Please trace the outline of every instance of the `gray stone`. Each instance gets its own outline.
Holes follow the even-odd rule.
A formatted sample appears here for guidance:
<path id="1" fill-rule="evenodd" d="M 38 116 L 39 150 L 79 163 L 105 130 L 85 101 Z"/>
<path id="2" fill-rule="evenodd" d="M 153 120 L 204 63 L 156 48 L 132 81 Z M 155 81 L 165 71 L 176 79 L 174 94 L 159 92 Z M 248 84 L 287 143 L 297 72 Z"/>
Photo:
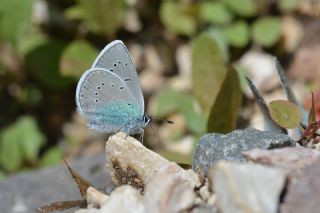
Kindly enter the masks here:
<path id="1" fill-rule="evenodd" d="M 236 130 L 226 135 L 217 133 L 212 133 L 204 135 L 200 140 L 196 147 L 192 165 L 193 169 L 196 170 L 196 168 L 200 167 L 204 169 L 205 174 L 207 174 L 208 168 L 211 165 L 215 162 L 222 159 L 232 161 L 242 162 L 246 160 L 245 159 L 241 152 L 255 148 L 268 149 L 279 148 L 289 146 L 295 146 L 295 142 L 288 136 L 284 134 L 274 132 L 262 131 L 257 130 L 252 128 L 248 128 L 243 130 Z"/>
<path id="2" fill-rule="evenodd" d="M 82 199 L 81 198 L 79 191 L 68 171 L 67 167 L 63 164 L 55 167 L 42 169 L 14 175 L 0 182 L 0 212 L 13 213 L 25 213 L 36 212 L 36 208 L 58 201 Z M 105 167 L 105 155 L 103 153 L 96 155 L 83 157 L 73 162 L 68 162 L 71 167 L 82 176 L 92 183 L 97 189 L 104 189 L 108 184 L 109 190 L 112 183 L 110 177 L 107 173 Z M 64 212 L 72 212 L 76 209 L 72 209 Z"/>
<path id="3" fill-rule="evenodd" d="M 209 180 L 217 197 L 217 206 L 219 210 L 224 213 L 276 213 L 278 209 L 278 204 L 280 197 L 280 195 L 284 187 L 286 178 L 286 172 L 283 170 L 250 163 L 240 163 L 224 161 L 220 161 L 209 169 Z"/>

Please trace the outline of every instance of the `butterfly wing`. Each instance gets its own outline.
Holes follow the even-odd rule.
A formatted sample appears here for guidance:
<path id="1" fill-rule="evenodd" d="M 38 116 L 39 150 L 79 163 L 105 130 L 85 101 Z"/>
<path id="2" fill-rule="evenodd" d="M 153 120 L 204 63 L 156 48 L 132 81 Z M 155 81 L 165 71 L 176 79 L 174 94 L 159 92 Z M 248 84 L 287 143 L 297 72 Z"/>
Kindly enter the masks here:
<path id="1" fill-rule="evenodd" d="M 127 86 L 133 96 L 135 101 L 139 106 L 144 114 L 144 100 L 137 74 L 135 67 L 127 49 L 123 42 L 119 40 L 116 40 L 107 45 L 101 52 L 93 63 L 92 68 L 102 68 L 107 69 L 119 76 L 122 80 L 126 81 Z"/>
<path id="2" fill-rule="evenodd" d="M 92 129 L 102 132 L 110 132 L 108 133 L 119 131 L 133 119 L 140 118 L 143 116 L 143 112 L 128 87 L 126 82 L 113 72 L 106 69 L 98 68 L 94 68 L 86 71 L 81 77 L 77 86 L 76 97 L 77 110 L 85 117 L 88 119 L 88 126 Z"/>

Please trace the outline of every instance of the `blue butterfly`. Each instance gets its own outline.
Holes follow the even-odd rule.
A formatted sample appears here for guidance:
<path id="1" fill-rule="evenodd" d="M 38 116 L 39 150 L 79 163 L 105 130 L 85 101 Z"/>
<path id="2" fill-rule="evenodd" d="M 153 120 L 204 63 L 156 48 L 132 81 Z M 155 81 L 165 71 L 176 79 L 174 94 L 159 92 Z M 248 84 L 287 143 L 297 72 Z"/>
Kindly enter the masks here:
<path id="1" fill-rule="evenodd" d="M 136 70 L 132 60 L 126 47 L 122 41 L 116 40 L 107 45 L 101 52 L 95 60 L 91 68 L 82 75 L 78 83 L 76 93 L 76 103 L 78 112 L 84 116 L 88 121 L 88 127 L 99 132 L 110 133 L 116 133 L 121 131 L 129 135 L 140 134 L 143 140 L 144 129 L 148 126 L 151 121 L 151 116 L 144 115 L 144 98 L 141 89 Z"/>

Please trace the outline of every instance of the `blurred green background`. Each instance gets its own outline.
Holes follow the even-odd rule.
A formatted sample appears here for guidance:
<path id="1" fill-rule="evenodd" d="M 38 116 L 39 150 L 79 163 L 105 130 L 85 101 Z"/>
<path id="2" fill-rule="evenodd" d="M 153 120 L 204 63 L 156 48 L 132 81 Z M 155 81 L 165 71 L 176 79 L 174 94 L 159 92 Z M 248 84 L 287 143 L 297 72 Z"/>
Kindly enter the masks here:
<path id="1" fill-rule="evenodd" d="M 250 111 L 247 106 L 254 101 L 250 97 L 241 93 L 247 89 L 243 79 L 244 75 L 253 75 L 241 62 L 245 55 L 254 52 L 268 58 L 266 54 L 276 55 L 284 66 L 290 69 L 292 80 L 301 79 L 312 88 L 319 75 L 304 75 L 299 72 L 302 63 L 296 58 L 302 48 L 309 50 L 307 56 L 319 58 L 320 52 L 311 48 L 319 44 L 318 40 L 320 29 L 317 25 L 320 8 L 318 1 L 298 0 L 159 0 L 152 1 L 142 0 L 0 0 L 0 178 L 12 173 L 55 164 L 60 161 L 62 155 L 71 158 L 82 154 L 93 153 L 103 150 L 103 142 L 108 136 L 87 130 L 85 122 L 75 111 L 75 87 L 82 73 L 90 67 L 100 50 L 111 41 L 117 39 L 123 40 L 130 52 L 137 67 L 146 102 L 147 114 L 175 121 L 175 126 L 155 124 L 154 128 L 147 131 L 145 144 L 172 160 L 179 162 L 190 162 L 193 147 L 199 138 L 206 132 L 219 132 L 226 133 L 236 128 L 242 128 L 250 124 Z M 314 66 L 304 68 L 310 70 L 303 73 L 312 73 Z"/>

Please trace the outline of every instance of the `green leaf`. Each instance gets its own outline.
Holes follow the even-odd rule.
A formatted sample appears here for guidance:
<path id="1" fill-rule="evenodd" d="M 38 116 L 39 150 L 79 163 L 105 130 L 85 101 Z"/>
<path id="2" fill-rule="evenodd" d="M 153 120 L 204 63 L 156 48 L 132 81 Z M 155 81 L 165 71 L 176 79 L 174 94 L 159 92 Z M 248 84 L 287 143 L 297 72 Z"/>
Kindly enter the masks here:
<path id="1" fill-rule="evenodd" d="M 26 116 L 21 118 L 17 121 L 16 126 L 18 132 L 17 133 L 20 138 L 19 138 L 23 156 L 24 158 L 25 159 L 29 161 L 33 161 L 37 159 L 39 150 L 44 143 L 45 141 L 45 137 L 41 132 L 38 127 L 36 121 L 31 117 Z"/>
<path id="2" fill-rule="evenodd" d="M 219 0 L 222 2 L 226 4 L 232 11 L 241 16 L 247 17 L 251 17 L 254 16 L 258 14 L 258 7 L 256 1 L 257 0 Z"/>
<path id="3" fill-rule="evenodd" d="M 214 104 L 211 109 L 207 124 L 207 128 L 208 132 L 228 133 L 235 129 L 238 116 L 238 113 L 242 103 L 242 95 L 239 77 L 237 72 L 231 68 L 228 72 L 221 88 Z"/>
<path id="4" fill-rule="evenodd" d="M 23 116 L 18 119 L 15 123 L 3 130 L 1 134 L 0 147 L 0 163 L 2 167 L 6 170 L 10 172 L 17 170 L 20 166 L 23 160 L 27 160 L 31 162 L 37 159 L 38 153 L 45 140 L 45 138 L 38 128 L 35 120 L 31 117 L 27 116 Z"/>
<path id="5" fill-rule="evenodd" d="M 19 137 L 16 136 L 17 131 L 14 126 L 12 126 L 3 130 L 1 134 L 0 143 L 0 164 L 3 169 L 8 172 L 12 172 L 16 170 L 20 167 L 21 164 L 23 159 L 20 147 L 20 144 Z"/>
<path id="6" fill-rule="evenodd" d="M 308 124 L 310 124 L 316 122 L 316 114 L 314 100 L 314 95 L 315 94 L 311 93 L 312 97 L 311 102 L 311 106 L 308 117 Z"/>
<path id="7" fill-rule="evenodd" d="M 65 48 L 62 54 L 62 56 L 60 62 L 60 71 L 63 76 L 79 78 L 84 71 L 91 67 L 91 65 L 96 57 L 98 53 L 98 52 L 91 44 L 86 41 L 82 40 L 75 40 L 67 46 Z"/>
<path id="8" fill-rule="evenodd" d="M 265 47 L 270 47 L 276 43 L 280 38 L 281 32 L 281 23 L 279 18 L 275 17 L 262 17 L 254 22 L 252 28 L 252 36 L 254 41 L 261 45 Z"/>
<path id="9" fill-rule="evenodd" d="M 196 31 L 196 23 L 195 16 L 192 15 L 192 10 L 194 10 L 193 6 L 191 5 L 180 3 L 178 3 L 173 1 L 167 0 L 162 2 L 160 10 L 160 18 L 162 22 L 168 30 L 174 33 L 181 35 L 191 35 L 195 33 Z"/>
<path id="10" fill-rule="evenodd" d="M 53 41 L 49 41 L 42 44 L 27 53 L 26 58 L 26 65 L 27 69 L 37 81 L 39 81 L 42 85 L 51 89 L 63 89 L 74 83 L 74 80 L 70 78 L 66 78 L 60 75 L 59 70 L 59 65 L 60 57 L 64 47 L 64 45 L 58 42 Z"/>
<path id="11" fill-rule="evenodd" d="M 205 21 L 214 24 L 224 24 L 228 23 L 233 19 L 232 14 L 225 6 L 225 5 L 219 2 L 203 2 L 201 3 L 200 12 L 200 17 Z"/>
<path id="12" fill-rule="evenodd" d="M 1 39 L 7 40 L 14 43 L 19 39 L 22 38 L 25 33 L 31 24 L 31 18 L 32 12 L 33 0 L 0 0 L 0 33 Z"/>
<path id="13" fill-rule="evenodd" d="M 209 33 L 211 37 L 212 36 L 217 43 L 223 55 L 224 61 L 227 62 L 229 61 L 230 54 L 229 53 L 229 45 L 225 38 L 220 29 L 216 28 L 211 28 L 206 32 Z"/>
<path id="14" fill-rule="evenodd" d="M 113 36 L 120 27 L 121 27 L 124 20 L 125 14 L 127 8 L 126 1 L 122 0 L 76 0 L 76 5 L 70 8 L 66 12 L 66 16 L 71 19 L 82 20 L 86 27 L 96 33 L 101 34 L 105 34 L 111 36 Z"/>
<path id="15" fill-rule="evenodd" d="M 279 0 L 277 1 L 276 1 L 279 8 L 282 12 L 291 12 L 297 9 L 299 5 L 299 1 L 301 0 Z"/>
<path id="16" fill-rule="evenodd" d="M 190 96 L 182 96 L 179 101 L 180 103 L 180 110 L 186 120 L 188 128 L 192 131 L 198 135 L 200 135 L 204 134 L 206 126 L 206 119 L 204 115 L 200 112 L 196 110 L 196 105 L 194 99 Z"/>
<path id="17" fill-rule="evenodd" d="M 250 37 L 250 35 L 249 28 L 246 22 L 242 21 L 238 21 L 236 22 L 231 24 L 224 28 L 223 31 L 222 30 L 224 36 L 230 45 L 236 47 L 240 48 L 244 47 L 248 44 Z"/>
<path id="18" fill-rule="evenodd" d="M 57 147 L 54 147 L 46 151 L 41 159 L 40 163 L 41 167 L 43 167 L 55 165 L 59 163 L 62 158 L 63 154 L 61 150 Z"/>
<path id="19" fill-rule="evenodd" d="M 276 101 L 271 101 L 268 106 L 270 113 L 272 119 L 280 126 L 284 128 L 291 129 L 297 127 L 299 127 L 301 121 L 301 117 L 302 117 L 300 109 L 294 104 L 288 101 L 284 100 L 274 100 Z"/>
<path id="20" fill-rule="evenodd" d="M 155 116 L 160 117 L 162 117 L 169 115 L 167 114 L 173 113 L 179 110 L 180 109 L 180 105 L 179 101 L 177 101 L 181 96 L 182 94 L 179 92 L 172 89 L 166 89 L 162 91 L 161 91 L 157 97 L 156 98 L 155 105 L 153 106 L 151 106 L 151 112 L 149 112 Z"/>
<path id="21" fill-rule="evenodd" d="M 205 116 L 196 109 L 195 100 L 190 96 L 180 92 L 170 89 L 166 89 L 160 93 L 155 102 L 155 106 L 151 108 L 151 114 L 152 114 L 158 117 L 163 117 L 171 113 L 177 112 L 181 112 L 183 116 L 186 120 L 188 128 L 192 131 L 198 135 L 204 134 L 206 123 Z"/>
<path id="22" fill-rule="evenodd" d="M 17 50 L 23 56 L 27 54 L 34 49 L 41 45 L 43 45 L 48 42 L 48 38 L 44 35 L 39 33 L 27 33 L 24 38 L 18 41 Z"/>
<path id="23" fill-rule="evenodd" d="M 214 37 L 207 33 L 202 33 L 193 40 L 192 45 L 192 73 L 193 93 L 195 97 L 198 101 L 202 109 L 206 116 L 208 116 L 211 108 L 214 103 L 224 79 L 226 74 L 226 69 L 223 52 L 221 50 L 218 43 Z"/>

